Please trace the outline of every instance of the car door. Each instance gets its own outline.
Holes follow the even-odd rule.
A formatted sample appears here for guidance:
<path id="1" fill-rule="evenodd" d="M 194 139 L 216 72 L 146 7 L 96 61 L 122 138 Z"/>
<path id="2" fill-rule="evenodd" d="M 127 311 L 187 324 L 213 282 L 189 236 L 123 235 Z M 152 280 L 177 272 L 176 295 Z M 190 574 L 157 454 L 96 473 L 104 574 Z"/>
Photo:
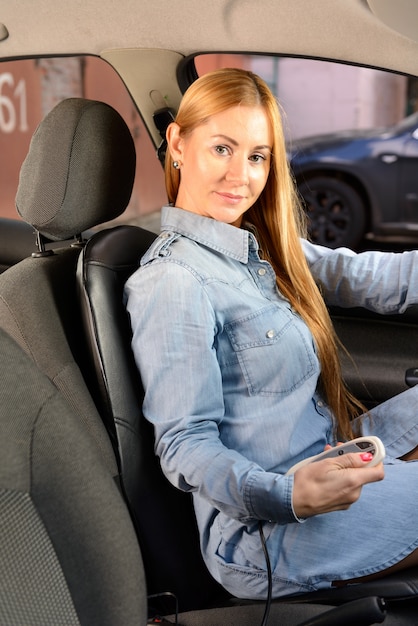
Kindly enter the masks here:
<path id="1" fill-rule="evenodd" d="M 362 309 L 346 309 L 334 308 L 330 311 L 336 332 L 342 344 L 341 355 L 344 379 L 354 395 L 370 408 L 406 390 L 418 381 L 418 307 L 413 307 L 403 314 L 397 315 L 378 315 Z"/>

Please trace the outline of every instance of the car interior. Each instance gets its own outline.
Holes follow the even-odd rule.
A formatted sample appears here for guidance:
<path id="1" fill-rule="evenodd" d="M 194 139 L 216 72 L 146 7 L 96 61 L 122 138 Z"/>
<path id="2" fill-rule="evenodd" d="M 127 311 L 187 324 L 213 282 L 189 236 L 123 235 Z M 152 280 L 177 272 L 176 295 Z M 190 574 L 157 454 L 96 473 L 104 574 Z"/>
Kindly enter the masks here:
<path id="1" fill-rule="evenodd" d="M 16 197 L 17 219 L 0 218 L 0 340 L 3 359 L 0 378 L 0 521 L 0 623 L 8 626 L 99 625 L 166 623 L 201 626 L 240 625 L 415 624 L 418 601 L 418 570 L 412 569 L 376 581 L 275 600 L 247 601 L 232 597 L 211 578 L 200 554 L 198 534 L 190 496 L 177 490 L 164 478 L 154 453 L 152 429 L 141 413 L 143 389 L 130 346 L 131 330 L 122 297 L 123 285 L 157 234 L 139 225 L 112 222 L 122 216 L 130 200 L 136 169 L 144 155 L 137 153 L 127 123 L 115 109 L 101 101 L 81 97 L 63 99 L 41 120 L 21 168 Z M 279 53 L 324 58 L 417 74 L 418 48 L 414 2 L 400 2 L 395 13 L 384 0 L 356 0 L 349 4 L 333 0 L 264 1 L 263 7 L 246 1 L 217 0 L 212 3 L 158 0 L 148 7 L 132 0 L 119 2 L 88 0 L 79 11 L 78 3 L 38 0 L 30 21 L 22 5 L 5 7 L 0 16 L 0 57 L 5 59 L 56 54 L 91 54 L 99 56 L 116 69 L 134 100 L 161 160 L 164 153 L 164 132 L 185 88 L 197 75 L 193 57 L 200 52 L 227 52 Z M 332 309 L 333 324 L 348 353 L 342 351 L 344 375 L 352 390 L 369 408 L 417 383 L 417 311 L 411 309 L 401 316 L 379 316 L 365 311 Z M 357 528 L 342 550 L 356 539 Z"/>

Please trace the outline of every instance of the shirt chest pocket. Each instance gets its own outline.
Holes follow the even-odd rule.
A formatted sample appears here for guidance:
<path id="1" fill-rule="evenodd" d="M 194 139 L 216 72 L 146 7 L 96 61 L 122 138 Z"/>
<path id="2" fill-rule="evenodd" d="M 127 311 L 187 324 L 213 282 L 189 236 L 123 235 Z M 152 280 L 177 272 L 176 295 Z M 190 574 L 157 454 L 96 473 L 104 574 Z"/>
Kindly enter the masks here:
<path id="1" fill-rule="evenodd" d="M 318 362 L 313 347 L 312 337 L 305 323 L 288 308 L 271 305 L 225 325 L 225 329 L 247 385 L 250 395 L 271 395 L 275 394 L 286 395 L 298 388 L 304 381 L 319 371 Z"/>

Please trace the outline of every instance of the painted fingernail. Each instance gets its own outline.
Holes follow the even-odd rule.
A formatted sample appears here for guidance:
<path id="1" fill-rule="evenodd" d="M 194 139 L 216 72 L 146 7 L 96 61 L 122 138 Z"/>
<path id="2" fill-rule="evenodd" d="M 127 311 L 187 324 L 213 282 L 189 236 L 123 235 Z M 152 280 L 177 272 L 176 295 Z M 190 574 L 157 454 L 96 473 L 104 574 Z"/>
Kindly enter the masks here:
<path id="1" fill-rule="evenodd" d="M 365 462 L 370 462 L 373 458 L 373 454 L 369 452 L 365 452 L 360 454 L 360 458 Z"/>

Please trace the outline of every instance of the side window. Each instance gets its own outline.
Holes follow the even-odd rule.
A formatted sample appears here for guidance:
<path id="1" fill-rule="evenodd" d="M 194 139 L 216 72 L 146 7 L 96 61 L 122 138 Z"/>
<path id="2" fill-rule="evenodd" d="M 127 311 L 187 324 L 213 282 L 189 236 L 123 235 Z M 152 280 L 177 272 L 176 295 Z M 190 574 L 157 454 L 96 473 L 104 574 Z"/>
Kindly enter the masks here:
<path id="1" fill-rule="evenodd" d="M 194 60 L 198 76 L 220 67 L 240 67 L 253 71 L 264 79 L 277 97 L 284 110 L 288 140 L 325 133 L 331 133 L 337 131 L 389 126 L 400 121 L 406 116 L 418 110 L 418 79 L 411 78 L 373 69 L 311 59 L 254 55 L 210 54 L 198 56 Z"/>
<path id="2" fill-rule="evenodd" d="M 31 137 L 39 122 L 60 101 L 69 97 L 82 97 L 104 101 L 117 109 L 127 123 L 135 142 L 137 153 L 137 167 L 134 188 L 129 205 L 118 221 L 126 223 L 137 223 L 153 229 L 158 226 L 160 206 L 166 202 L 163 172 L 152 143 L 132 100 L 120 78 L 107 63 L 96 57 L 67 57 L 13 61 L 0 64 L 0 217 L 19 219 L 14 204 L 21 164 L 27 153 Z"/>
<path id="3" fill-rule="evenodd" d="M 365 67 L 346 65 L 339 63 L 292 57 L 213 54 L 197 56 L 194 60 L 198 75 L 219 67 L 240 67 L 252 70 L 267 82 L 281 105 L 289 159 L 308 219 L 309 235 L 314 242 L 330 247 L 347 246 L 356 249 L 375 247 L 399 249 L 418 246 L 418 79 Z"/>

